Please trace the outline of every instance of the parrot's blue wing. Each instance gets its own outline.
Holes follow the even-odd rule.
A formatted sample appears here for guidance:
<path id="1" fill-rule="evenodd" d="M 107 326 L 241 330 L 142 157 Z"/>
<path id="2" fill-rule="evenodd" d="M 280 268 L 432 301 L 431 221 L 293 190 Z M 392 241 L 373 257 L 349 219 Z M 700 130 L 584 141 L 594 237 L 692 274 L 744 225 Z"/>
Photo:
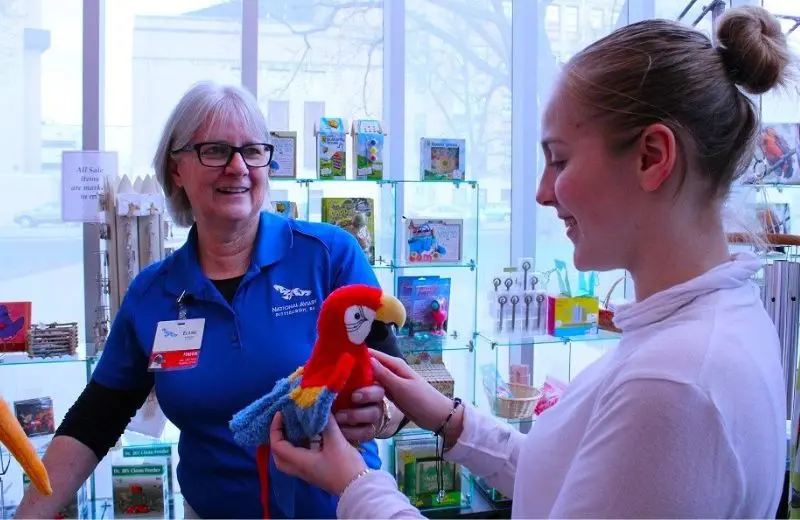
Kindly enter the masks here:
<path id="1" fill-rule="evenodd" d="M 276 383 L 271 392 L 255 401 L 245 408 L 235 414 L 229 424 L 235 441 L 241 445 L 248 446 L 255 446 L 269 442 L 269 433 L 271 424 L 275 414 L 291 401 L 289 394 L 295 381 L 290 382 L 290 378 L 283 378 Z"/>
<path id="2" fill-rule="evenodd" d="M 299 370 L 293 375 L 278 381 L 268 395 L 258 399 L 234 415 L 229 424 L 235 441 L 242 446 L 257 446 L 269 443 L 269 434 L 271 425 L 276 413 L 281 412 L 285 436 L 293 445 L 299 445 L 304 441 L 320 435 L 326 426 L 337 394 L 325 387 L 304 388 L 300 386 L 303 372 Z M 295 514 L 295 506 L 297 479 L 281 473 L 275 466 L 274 459 L 270 457 L 268 470 L 271 493 L 276 499 L 274 504 L 285 518 L 293 518 Z"/>
<path id="3" fill-rule="evenodd" d="M 295 444 L 304 439 L 309 439 L 321 435 L 327 424 L 337 394 L 325 388 L 313 389 L 304 389 L 296 388 L 290 395 L 293 401 L 284 407 L 283 414 L 286 424 L 286 437 Z M 315 394 L 313 400 L 308 400 L 297 397 L 302 392 L 311 392 Z"/>
<path id="4" fill-rule="evenodd" d="M 269 394 L 255 401 L 242 410 L 235 414 L 229 425 L 233 433 L 234 440 L 241 445 L 254 446 L 269 442 L 270 427 L 276 413 L 280 411 L 282 414 L 285 437 L 296 446 L 303 441 L 320 435 L 326 426 L 335 399 L 337 394 L 325 388 L 300 388 L 302 376 L 280 379 Z"/>

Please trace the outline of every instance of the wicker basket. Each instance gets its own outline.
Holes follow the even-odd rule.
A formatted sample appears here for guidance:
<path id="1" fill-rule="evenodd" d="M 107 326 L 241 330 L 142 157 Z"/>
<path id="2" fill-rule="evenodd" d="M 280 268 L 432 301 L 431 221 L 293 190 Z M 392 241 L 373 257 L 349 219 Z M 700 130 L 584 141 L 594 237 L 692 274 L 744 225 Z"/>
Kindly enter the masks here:
<path id="1" fill-rule="evenodd" d="M 536 403 L 541 396 L 541 392 L 536 388 L 531 386 L 515 383 L 509 383 L 508 386 L 514 396 L 510 398 L 497 396 L 495 401 L 496 403 L 496 415 L 503 418 L 510 419 L 524 419 L 532 417 Z"/>

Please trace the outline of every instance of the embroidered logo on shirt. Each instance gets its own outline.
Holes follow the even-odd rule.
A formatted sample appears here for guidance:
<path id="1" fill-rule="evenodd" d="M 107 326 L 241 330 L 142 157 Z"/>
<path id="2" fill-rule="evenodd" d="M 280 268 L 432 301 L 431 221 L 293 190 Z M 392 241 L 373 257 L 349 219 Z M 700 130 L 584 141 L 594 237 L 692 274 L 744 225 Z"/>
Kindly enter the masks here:
<path id="1" fill-rule="evenodd" d="M 318 304 L 317 298 L 313 295 L 311 290 L 296 288 L 288 288 L 274 283 L 273 288 L 279 294 L 281 299 L 277 305 L 273 304 L 271 309 L 274 317 L 282 317 L 313 312 L 317 312 Z"/>
<path id="2" fill-rule="evenodd" d="M 295 297 L 305 297 L 311 295 L 311 291 L 306 289 L 292 288 L 290 289 L 277 284 L 273 285 L 273 287 L 282 297 L 285 300 L 291 300 Z"/>

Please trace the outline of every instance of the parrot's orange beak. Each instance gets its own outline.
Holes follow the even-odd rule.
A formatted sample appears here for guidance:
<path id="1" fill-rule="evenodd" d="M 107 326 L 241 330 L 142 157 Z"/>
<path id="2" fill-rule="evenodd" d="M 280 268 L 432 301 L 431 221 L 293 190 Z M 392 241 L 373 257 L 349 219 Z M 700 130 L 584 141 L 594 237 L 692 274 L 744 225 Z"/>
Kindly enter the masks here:
<path id="1" fill-rule="evenodd" d="M 36 489 L 43 495 L 48 496 L 52 494 L 52 489 L 46 469 L 17 419 L 4 399 L 0 396 L 0 444 L 4 445 L 10 453 L 19 463 L 22 469 L 29 478 Z"/>
<path id="2" fill-rule="evenodd" d="M 406 320 L 406 310 L 400 301 L 393 296 L 384 293 L 381 299 L 380 307 L 377 309 L 375 319 L 387 324 L 394 324 L 398 329 L 402 328 Z"/>

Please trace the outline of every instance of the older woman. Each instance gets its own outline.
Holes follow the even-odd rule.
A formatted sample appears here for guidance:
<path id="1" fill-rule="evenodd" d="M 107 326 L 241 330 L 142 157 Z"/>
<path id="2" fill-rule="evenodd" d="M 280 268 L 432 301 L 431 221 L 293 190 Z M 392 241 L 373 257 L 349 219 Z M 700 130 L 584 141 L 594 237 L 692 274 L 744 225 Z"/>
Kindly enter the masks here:
<path id="1" fill-rule="evenodd" d="M 167 121 L 153 164 L 175 222 L 192 227 L 186 244 L 165 260 L 144 269 L 132 283 L 116 316 L 108 341 L 89 384 L 64 419 L 44 458 L 55 492 L 47 498 L 30 489 L 17 510 L 20 517 L 50 518 L 71 498 L 116 441 L 153 387 L 166 416 L 180 429 L 178 479 L 186 503 L 187 517 L 214 518 L 303 517 L 335 517 L 336 498 L 316 487 L 277 472 L 270 478 L 276 489 L 293 489 L 294 501 L 269 500 L 271 512 L 262 511 L 255 451 L 235 444 L 228 423 L 236 412 L 268 392 L 274 384 L 308 359 L 316 334 L 316 320 L 322 300 L 335 288 L 354 283 L 379 284 L 362 250 L 348 232 L 327 224 L 289 220 L 262 210 L 268 191 L 268 167 L 273 153 L 265 120 L 253 96 L 240 88 L 201 83 L 188 90 Z M 373 437 L 393 431 L 400 414 L 392 413 L 380 387 L 368 387 L 356 392 L 353 399 L 363 407 L 343 412 L 336 418 L 350 440 L 362 442 L 365 464 L 376 469 L 381 464 Z M 191 351 L 179 370 L 169 370 L 168 355 L 158 361 L 156 354 L 170 348 L 168 329 L 179 327 L 196 340 L 182 347 Z M 399 356 L 393 335 L 387 326 L 375 325 L 367 341 L 373 347 Z"/>

